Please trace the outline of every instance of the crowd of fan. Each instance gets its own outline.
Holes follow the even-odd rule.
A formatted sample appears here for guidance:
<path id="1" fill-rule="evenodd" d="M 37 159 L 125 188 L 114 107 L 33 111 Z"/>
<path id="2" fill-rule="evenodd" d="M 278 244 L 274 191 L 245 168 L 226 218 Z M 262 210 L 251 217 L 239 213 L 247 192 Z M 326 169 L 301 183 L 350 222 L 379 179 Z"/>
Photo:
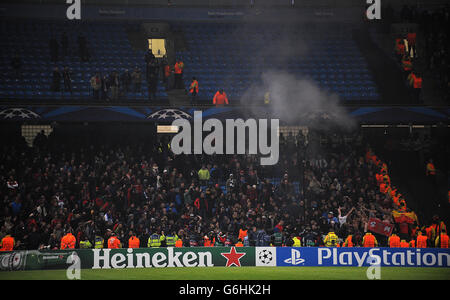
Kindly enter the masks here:
<path id="1" fill-rule="evenodd" d="M 35 138 L 33 148 L 28 147 L 23 141 L 2 144 L 0 156 L 2 209 L 0 213 L 0 239 L 8 233 L 16 239 L 16 249 L 57 249 L 66 232 L 72 231 L 77 239 L 77 248 L 80 241 L 89 240 L 93 244 L 96 236 L 102 236 L 106 241 L 113 231 L 124 245 L 132 233 L 140 238 L 142 247 L 146 247 L 149 236 L 154 233 L 179 236 L 185 246 L 202 246 L 206 235 L 224 245 L 237 244 L 240 229 L 248 231 L 247 245 L 255 245 L 261 232 L 268 238 L 277 232 L 281 232 L 286 245 L 296 236 L 300 236 L 304 246 L 323 246 L 323 238 L 331 229 L 342 239 L 352 233 L 354 245 L 360 245 L 370 216 L 393 224 L 391 211 L 394 207 L 392 199 L 379 191 L 375 177 L 378 167 L 364 158 L 366 144 L 362 134 L 330 134 L 310 131 L 307 138 L 302 134 L 282 138 L 280 147 L 283 151 L 277 166 L 260 166 L 257 156 L 174 156 L 167 146 L 167 141 L 152 136 L 142 140 L 118 134 L 108 142 L 99 135 L 89 140 L 77 138 L 55 128 L 48 138 L 43 132 Z M 270 178 L 281 177 L 281 184 L 272 184 Z M 388 239 L 378 236 L 379 245 L 385 245 Z M 300 182 L 300 191 L 295 191 L 293 182 Z"/>

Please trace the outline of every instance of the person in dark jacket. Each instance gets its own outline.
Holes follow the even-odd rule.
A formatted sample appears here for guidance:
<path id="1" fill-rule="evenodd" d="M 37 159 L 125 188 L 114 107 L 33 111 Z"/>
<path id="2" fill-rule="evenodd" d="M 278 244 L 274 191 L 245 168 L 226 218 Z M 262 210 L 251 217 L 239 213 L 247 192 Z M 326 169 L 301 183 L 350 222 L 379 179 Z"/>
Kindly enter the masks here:
<path id="1" fill-rule="evenodd" d="M 121 75 L 120 78 L 120 83 L 121 89 L 120 94 L 125 97 L 130 90 L 131 81 L 132 81 L 131 75 L 127 68 Z"/>

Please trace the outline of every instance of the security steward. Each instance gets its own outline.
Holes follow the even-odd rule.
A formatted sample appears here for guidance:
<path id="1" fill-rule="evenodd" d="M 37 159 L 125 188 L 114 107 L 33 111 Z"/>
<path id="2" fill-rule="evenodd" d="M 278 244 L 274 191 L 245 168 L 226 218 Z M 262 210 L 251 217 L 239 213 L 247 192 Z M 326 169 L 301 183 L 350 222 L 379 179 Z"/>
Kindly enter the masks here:
<path id="1" fill-rule="evenodd" d="M 157 233 L 154 233 L 150 235 L 148 239 L 148 245 L 149 249 L 151 247 L 155 248 L 156 247 L 161 247 L 161 242 L 165 240 L 165 236 Z"/>
<path id="2" fill-rule="evenodd" d="M 293 240 L 293 245 L 291 246 L 296 247 L 301 247 L 301 239 L 300 241 L 299 237 L 295 236 L 291 239 Z"/>
<path id="3" fill-rule="evenodd" d="M 338 236 L 333 232 L 335 231 L 330 230 L 330 231 L 324 239 L 324 243 L 325 247 L 336 247 L 338 243 Z"/>
<path id="4" fill-rule="evenodd" d="M 175 84 L 174 88 L 177 89 L 184 89 L 183 85 L 183 81 L 184 63 L 179 59 L 178 59 L 175 64 L 174 67 Z"/>
<path id="5" fill-rule="evenodd" d="M 378 243 L 374 235 L 373 235 L 369 232 L 368 232 L 364 235 L 363 240 L 363 247 L 375 247 L 379 244 Z"/>
<path id="6" fill-rule="evenodd" d="M 353 235 L 351 234 L 349 234 L 345 240 L 343 244 L 343 247 L 354 247 L 353 239 Z"/>
<path id="7" fill-rule="evenodd" d="M 97 249 L 102 249 L 104 246 L 104 241 L 103 237 L 99 236 L 95 236 L 94 244 L 94 248 Z"/>
<path id="8" fill-rule="evenodd" d="M 191 105 L 195 104 L 196 100 L 199 90 L 199 84 L 196 78 L 197 77 L 192 77 L 192 81 L 189 88 L 189 92 L 191 96 Z"/>
<path id="9" fill-rule="evenodd" d="M 74 249 L 76 244 L 76 239 L 73 235 L 70 229 L 67 234 L 62 237 L 61 242 L 61 249 Z"/>
<path id="10" fill-rule="evenodd" d="M 416 244 L 417 248 L 427 248 L 428 241 L 428 237 L 425 235 L 420 231 L 419 230 L 416 240 Z"/>
<path id="11" fill-rule="evenodd" d="M 0 251 L 13 251 L 14 245 L 15 245 L 15 241 L 13 237 L 12 236 L 8 234 L 1 240 L 1 246 Z"/>
<path id="12" fill-rule="evenodd" d="M 132 232 L 129 233 L 130 237 L 128 241 L 128 248 L 139 248 L 140 246 L 140 241 L 138 237 Z"/>
<path id="13" fill-rule="evenodd" d="M 108 248 L 111 249 L 116 249 L 121 248 L 121 243 L 119 239 L 116 236 L 115 232 L 113 232 L 112 231 L 111 236 L 108 240 Z"/>
<path id="14" fill-rule="evenodd" d="M 92 243 L 88 240 L 90 239 L 85 238 L 83 239 L 79 242 L 79 245 L 80 249 L 88 249 L 92 248 Z"/>
<path id="15" fill-rule="evenodd" d="M 401 248 L 409 248 L 410 246 L 411 245 L 407 242 L 405 241 L 407 240 L 401 240 L 400 245 Z"/>
<path id="16" fill-rule="evenodd" d="M 400 237 L 398 236 L 394 233 L 388 238 L 388 241 L 389 247 L 393 248 L 397 248 L 400 247 Z"/>
<path id="17" fill-rule="evenodd" d="M 224 90 L 223 89 L 219 89 L 215 94 L 213 98 L 213 104 L 217 106 L 224 106 L 226 103 L 228 106 L 229 102 L 227 96 Z"/>
<path id="18" fill-rule="evenodd" d="M 165 237 L 166 247 L 175 247 L 176 243 L 178 239 L 178 236 L 174 233 L 170 233 L 172 234 L 169 234 Z"/>
<path id="19" fill-rule="evenodd" d="M 437 236 L 435 243 L 435 247 L 440 248 L 449 248 L 449 237 L 447 234 L 445 229 L 442 229 L 441 234 Z"/>

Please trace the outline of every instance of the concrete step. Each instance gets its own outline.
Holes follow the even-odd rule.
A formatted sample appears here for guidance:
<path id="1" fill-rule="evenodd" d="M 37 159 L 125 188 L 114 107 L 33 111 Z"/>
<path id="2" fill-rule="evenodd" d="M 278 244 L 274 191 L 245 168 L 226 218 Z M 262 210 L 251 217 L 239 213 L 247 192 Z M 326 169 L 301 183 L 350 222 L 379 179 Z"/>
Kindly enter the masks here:
<path id="1" fill-rule="evenodd" d="M 190 105 L 190 98 L 186 91 L 183 89 L 173 89 L 167 92 L 170 105 L 173 106 L 181 106 Z"/>

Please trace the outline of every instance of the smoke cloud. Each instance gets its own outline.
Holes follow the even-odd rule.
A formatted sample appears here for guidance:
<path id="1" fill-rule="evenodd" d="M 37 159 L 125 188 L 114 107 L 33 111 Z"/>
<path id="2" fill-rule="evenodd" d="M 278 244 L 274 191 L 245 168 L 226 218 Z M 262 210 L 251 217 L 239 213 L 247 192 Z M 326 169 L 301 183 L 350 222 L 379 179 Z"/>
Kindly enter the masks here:
<path id="1" fill-rule="evenodd" d="M 339 127 L 343 129 L 351 129 L 356 125 L 355 121 L 339 103 L 339 96 L 323 89 L 314 81 L 308 78 L 300 76 L 296 76 L 286 71 L 270 70 L 262 73 L 261 78 L 261 83 L 252 85 L 242 96 L 241 103 L 256 104 L 255 102 L 261 103 L 267 92 L 270 99 L 269 104 L 264 108 L 269 111 L 273 118 L 279 118 L 282 122 L 289 123 L 299 123 L 313 127 L 311 128 L 329 126 L 334 128 Z"/>

